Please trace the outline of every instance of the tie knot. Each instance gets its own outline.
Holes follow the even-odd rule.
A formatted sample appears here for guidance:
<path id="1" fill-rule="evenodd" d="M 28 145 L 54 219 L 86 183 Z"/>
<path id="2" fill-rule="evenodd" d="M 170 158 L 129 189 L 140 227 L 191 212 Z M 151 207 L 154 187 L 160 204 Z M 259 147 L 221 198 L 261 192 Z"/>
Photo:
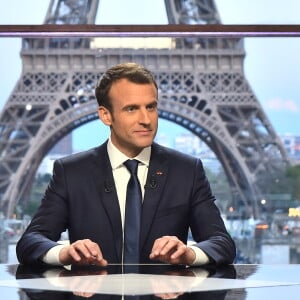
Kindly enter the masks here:
<path id="1" fill-rule="evenodd" d="M 124 162 L 124 164 L 131 174 L 135 174 L 135 175 L 137 174 L 137 170 L 139 161 L 135 159 L 131 159 L 133 160 L 128 160 Z"/>

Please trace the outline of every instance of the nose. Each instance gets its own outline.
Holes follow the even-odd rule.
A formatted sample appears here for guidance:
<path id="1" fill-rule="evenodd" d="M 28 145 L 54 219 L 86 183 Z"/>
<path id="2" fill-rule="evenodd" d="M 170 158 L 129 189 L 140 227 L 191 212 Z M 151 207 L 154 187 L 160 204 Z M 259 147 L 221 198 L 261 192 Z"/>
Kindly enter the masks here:
<path id="1" fill-rule="evenodd" d="M 150 124 L 151 120 L 149 116 L 149 113 L 147 109 L 145 108 L 146 109 L 141 109 L 140 112 L 140 123 L 143 124 Z"/>

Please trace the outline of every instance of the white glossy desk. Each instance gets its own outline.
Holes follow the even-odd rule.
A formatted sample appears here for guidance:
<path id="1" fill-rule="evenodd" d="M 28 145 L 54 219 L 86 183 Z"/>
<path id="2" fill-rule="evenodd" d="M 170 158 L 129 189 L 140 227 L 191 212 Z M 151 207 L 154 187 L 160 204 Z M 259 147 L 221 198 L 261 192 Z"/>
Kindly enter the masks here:
<path id="1" fill-rule="evenodd" d="M 300 299 L 300 265 L 236 265 L 219 268 L 190 268 L 162 265 L 156 265 L 140 266 L 139 273 L 123 273 L 122 266 L 110 266 L 106 268 L 88 267 L 69 270 L 62 268 L 32 267 L 17 265 L 0 265 L 0 291 L 1 299 L 16 300 L 35 299 L 39 300 L 46 299 L 81 299 L 85 298 L 94 299 L 121 299 L 125 296 L 138 296 L 138 299 L 205 299 L 221 299 L 270 299 L 274 300 L 281 299 Z"/>

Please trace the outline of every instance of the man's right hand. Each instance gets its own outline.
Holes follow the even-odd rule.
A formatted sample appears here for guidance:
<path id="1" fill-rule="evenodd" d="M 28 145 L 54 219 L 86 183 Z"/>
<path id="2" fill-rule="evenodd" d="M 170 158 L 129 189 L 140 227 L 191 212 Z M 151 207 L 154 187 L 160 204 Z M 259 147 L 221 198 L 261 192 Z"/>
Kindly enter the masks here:
<path id="1" fill-rule="evenodd" d="M 92 265 L 107 266 L 107 261 L 103 258 L 102 253 L 99 246 L 94 242 L 88 239 L 80 240 L 73 243 L 62 248 L 59 253 L 59 261 L 64 265 L 76 264 L 79 265 L 89 265 L 94 264 Z"/>

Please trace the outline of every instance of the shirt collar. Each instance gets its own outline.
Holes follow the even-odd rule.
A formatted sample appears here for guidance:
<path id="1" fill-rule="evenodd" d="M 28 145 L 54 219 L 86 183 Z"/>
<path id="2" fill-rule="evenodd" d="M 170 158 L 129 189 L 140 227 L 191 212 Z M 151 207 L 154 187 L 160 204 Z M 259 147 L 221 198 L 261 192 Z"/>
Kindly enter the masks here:
<path id="1" fill-rule="evenodd" d="M 125 154 L 123 154 L 112 142 L 110 137 L 107 144 L 108 157 L 109 155 L 110 162 L 113 170 L 122 166 L 125 161 L 132 158 L 127 157 Z M 150 157 L 151 153 L 151 146 L 149 146 L 145 148 L 134 158 L 138 160 L 143 164 L 147 166 L 149 166 Z"/>

